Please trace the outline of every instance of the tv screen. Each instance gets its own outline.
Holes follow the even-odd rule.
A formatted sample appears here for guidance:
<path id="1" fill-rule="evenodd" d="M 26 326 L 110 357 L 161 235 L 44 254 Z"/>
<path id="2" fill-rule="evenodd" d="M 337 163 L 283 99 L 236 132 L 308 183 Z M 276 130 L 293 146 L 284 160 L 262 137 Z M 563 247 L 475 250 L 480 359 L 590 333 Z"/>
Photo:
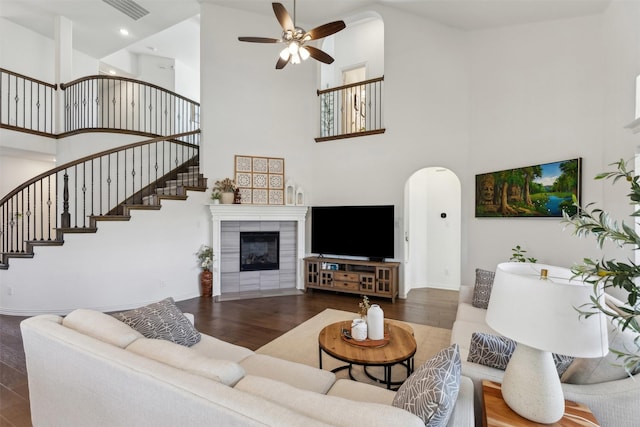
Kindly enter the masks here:
<path id="1" fill-rule="evenodd" d="M 311 252 L 324 256 L 336 255 L 360 257 L 366 257 L 372 260 L 381 260 L 394 257 L 394 205 L 388 205 L 369 206 L 319 206 L 311 208 Z"/>

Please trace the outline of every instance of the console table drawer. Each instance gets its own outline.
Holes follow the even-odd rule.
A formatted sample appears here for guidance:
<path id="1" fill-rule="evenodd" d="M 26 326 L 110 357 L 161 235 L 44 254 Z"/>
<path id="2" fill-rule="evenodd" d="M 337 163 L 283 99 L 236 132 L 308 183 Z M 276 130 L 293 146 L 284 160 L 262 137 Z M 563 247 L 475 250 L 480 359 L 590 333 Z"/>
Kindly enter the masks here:
<path id="1" fill-rule="evenodd" d="M 333 286 L 334 284 L 334 288 L 341 289 L 357 291 L 359 290 L 359 284 L 358 282 L 354 282 L 335 280 Z"/>
<path id="2" fill-rule="evenodd" d="M 357 282 L 359 281 L 359 274 L 357 273 L 350 273 L 337 271 L 335 272 L 334 273 L 334 280 L 346 281 Z"/>

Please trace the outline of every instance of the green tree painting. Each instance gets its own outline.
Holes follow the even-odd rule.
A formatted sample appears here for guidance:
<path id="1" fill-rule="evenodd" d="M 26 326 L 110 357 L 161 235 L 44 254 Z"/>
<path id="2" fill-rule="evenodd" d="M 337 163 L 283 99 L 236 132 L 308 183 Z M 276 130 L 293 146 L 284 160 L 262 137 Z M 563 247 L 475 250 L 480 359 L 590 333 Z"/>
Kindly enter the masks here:
<path id="1" fill-rule="evenodd" d="M 570 215 L 575 213 L 574 199 L 579 200 L 580 192 L 581 158 L 531 166 L 476 175 L 476 217 L 562 217 L 564 212 Z"/>

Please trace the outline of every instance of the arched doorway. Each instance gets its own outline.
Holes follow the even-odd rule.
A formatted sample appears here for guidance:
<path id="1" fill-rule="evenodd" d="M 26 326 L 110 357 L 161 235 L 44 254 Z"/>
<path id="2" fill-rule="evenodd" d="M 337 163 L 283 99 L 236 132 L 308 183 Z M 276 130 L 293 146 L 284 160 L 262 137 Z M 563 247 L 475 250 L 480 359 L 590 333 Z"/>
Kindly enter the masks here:
<path id="1" fill-rule="evenodd" d="M 440 167 L 428 167 L 417 171 L 409 177 L 405 185 L 404 252 L 405 256 L 404 283 L 404 295 L 408 294 L 411 289 L 427 287 L 458 290 L 460 285 L 461 253 L 461 184 L 458 178 L 451 170 Z"/>

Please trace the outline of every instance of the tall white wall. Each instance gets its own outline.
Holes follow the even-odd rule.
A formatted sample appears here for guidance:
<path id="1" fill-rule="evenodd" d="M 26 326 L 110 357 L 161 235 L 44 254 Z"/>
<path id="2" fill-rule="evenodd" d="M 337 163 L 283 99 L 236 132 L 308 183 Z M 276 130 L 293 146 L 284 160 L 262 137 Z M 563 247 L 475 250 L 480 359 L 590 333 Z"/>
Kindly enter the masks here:
<path id="1" fill-rule="evenodd" d="M 209 242 L 211 233 L 208 217 L 208 193 L 189 192 L 187 201 L 164 200 L 160 211 L 133 211 L 131 220 L 126 222 L 100 222 L 96 234 L 66 234 L 64 246 L 50 247 L 36 247 L 34 259 L 11 259 L 9 270 L 0 271 L 1 313 L 27 315 L 44 312 L 66 313 L 78 307 L 92 308 L 104 311 L 111 311 L 135 307 L 171 296 L 178 300 L 199 296 L 199 265 L 195 254 L 201 245 Z"/>
<path id="2" fill-rule="evenodd" d="M 476 32 L 470 38 L 471 52 L 470 159 L 463 185 L 469 250 L 463 273 L 470 281 L 475 267 L 491 269 L 499 262 L 508 260 L 515 245 L 520 245 L 541 262 L 570 266 L 586 257 L 601 258 L 593 239 L 579 240 L 556 219 L 516 219 L 474 218 L 473 203 L 473 179 L 476 174 L 579 157 L 583 157 L 583 181 L 582 194 L 584 202 L 598 202 L 599 206 L 617 213 L 631 212 L 623 191 L 612 190 L 609 183 L 595 182 L 592 178 L 609 164 L 622 158 L 630 159 L 634 152 L 630 133 L 622 127 L 633 119 L 634 78 L 638 70 L 639 44 L 637 18 L 638 3 L 613 2 L 612 9 L 603 16 L 594 16 Z M 627 16 L 636 16 L 635 22 Z"/>

